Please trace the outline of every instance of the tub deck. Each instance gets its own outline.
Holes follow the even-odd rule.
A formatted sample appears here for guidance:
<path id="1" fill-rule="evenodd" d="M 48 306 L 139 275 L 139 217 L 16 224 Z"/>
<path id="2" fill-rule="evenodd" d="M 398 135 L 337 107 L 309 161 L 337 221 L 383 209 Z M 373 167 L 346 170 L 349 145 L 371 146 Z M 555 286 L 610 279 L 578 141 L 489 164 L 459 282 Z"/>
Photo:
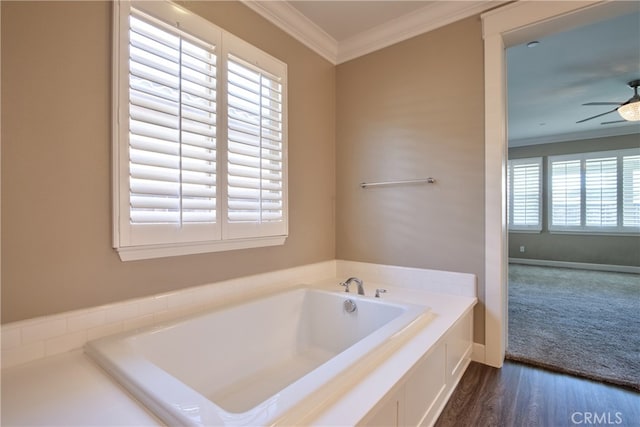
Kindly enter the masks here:
<path id="1" fill-rule="evenodd" d="M 161 427 L 166 425 L 135 399 L 101 369 L 80 349 L 40 359 L 21 365 L 2 369 L 2 402 L 1 425 L 25 425 L 40 426 L 61 425 L 77 427 L 92 425 Z M 433 290 L 394 286 L 387 283 L 368 282 L 369 288 L 384 287 L 390 291 L 383 298 L 392 297 L 394 301 L 425 304 L 432 307 L 430 323 L 373 370 L 337 398 L 326 401 L 322 411 L 304 419 L 305 426 L 356 425 L 366 422 L 369 413 L 379 406 L 387 397 L 390 389 L 409 374 L 411 367 L 442 341 L 445 335 L 462 316 L 469 316 L 477 300 L 473 293 L 473 284 L 467 281 L 460 285 L 470 290 L 463 293 L 456 290 L 449 294 L 442 292 L 436 279 Z M 314 285 L 329 290 L 334 289 L 338 279 L 327 279 Z M 460 275 L 454 274 L 447 287 L 455 286 Z M 262 372 L 264 383 L 270 383 L 269 370 Z M 241 390 L 238 383 L 238 394 L 251 394 L 250 389 Z M 271 367 L 288 371 L 290 366 Z M 231 401 L 225 404 L 232 408 L 236 403 Z M 351 263 L 347 265 L 351 270 L 358 265 Z M 312 365 L 315 356 L 310 355 Z M 398 282 L 407 282 L 399 278 Z"/>

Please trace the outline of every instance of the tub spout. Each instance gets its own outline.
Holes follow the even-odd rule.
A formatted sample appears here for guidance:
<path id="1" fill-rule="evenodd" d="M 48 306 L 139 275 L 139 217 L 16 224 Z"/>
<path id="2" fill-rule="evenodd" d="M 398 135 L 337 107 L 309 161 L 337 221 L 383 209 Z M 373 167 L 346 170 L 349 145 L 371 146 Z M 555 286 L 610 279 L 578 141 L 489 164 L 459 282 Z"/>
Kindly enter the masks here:
<path id="1" fill-rule="evenodd" d="M 345 292 L 349 292 L 349 285 L 353 282 L 357 283 L 358 289 L 358 294 L 360 295 L 364 295 L 363 281 L 360 279 L 356 277 L 350 277 L 345 281 L 341 283 L 340 284 L 340 285 L 345 287 Z"/>

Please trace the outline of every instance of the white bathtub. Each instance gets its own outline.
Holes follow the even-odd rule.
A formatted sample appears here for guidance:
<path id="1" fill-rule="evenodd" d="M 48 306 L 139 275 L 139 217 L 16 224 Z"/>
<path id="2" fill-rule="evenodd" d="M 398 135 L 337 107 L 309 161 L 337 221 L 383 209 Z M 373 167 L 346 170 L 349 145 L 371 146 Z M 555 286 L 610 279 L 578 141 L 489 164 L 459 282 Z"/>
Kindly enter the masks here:
<path id="1" fill-rule="evenodd" d="M 169 325 L 116 335 L 87 343 L 85 351 L 163 421 L 170 425 L 252 425 L 297 424 L 302 413 L 306 416 L 320 411 L 388 356 L 428 321 L 428 307 L 393 303 L 385 300 L 307 288 L 297 288 L 195 316 Z M 357 304 L 357 311 L 348 314 L 343 305 L 348 298 Z"/>

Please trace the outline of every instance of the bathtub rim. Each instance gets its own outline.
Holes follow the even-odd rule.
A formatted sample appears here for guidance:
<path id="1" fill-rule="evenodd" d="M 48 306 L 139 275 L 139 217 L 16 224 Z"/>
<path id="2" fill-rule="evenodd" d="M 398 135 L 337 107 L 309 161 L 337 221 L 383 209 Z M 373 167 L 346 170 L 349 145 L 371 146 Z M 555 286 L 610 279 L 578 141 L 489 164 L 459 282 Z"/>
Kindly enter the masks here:
<path id="1" fill-rule="evenodd" d="M 200 426 L 207 425 L 207 419 L 195 420 L 184 415 L 184 411 L 167 409 L 170 400 L 175 402 L 176 398 L 167 400 L 166 395 L 175 392 L 190 399 L 189 404 L 197 403 L 202 413 L 210 411 L 240 417 L 252 412 L 269 400 L 265 400 L 249 411 L 235 413 L 223 408 L 149 360 L 137 351 L 131 340 L 140 334 L 152 334 L 221 311 L 230 310 L 238 306 L 290 292 L 313 291 L 373 303 L 401 307 L 406 311 L 285 387 L 281 392 L 288 390 L 290 395 L 303 378 L 308 378 L 323 377 L 318 371 L 326 365 L 338 365 L 345 363 L 336 373 L 318 384 L 302 397 L 293 400 L 293 404 L 280 409 L 266 421 L 270 425 L 294 423 L 296 418 L 307 418 L 323 410 L 341 395 L 348 391 L 348 384 L 360 380 L 374 368 L 374 362 L 384 361 L 431 321 L 433 315 L 430 306 L 397 301 L 392 298 L 378 299 L 371 296 L 363 296 L 306 284 L 300 284 L 291 287 L 258 291 L 246 296 L 241 295 L 226 301 L 222 301 L 196 312 L 158 324 L 126 331 L 89 341 L 84 346 L 84 351 L 95 364 L 113 378 L 138 401 L 160 419 L 170 425 Z M 366 353 L 356 346 L 367 340 Z M 350 370 L 359 361 L 357 374 Z M 139 380 L 144 375 L 147 381 L 152 378 L 151 384 Z M 116 358 L 124 359 L 125 364 L 116 362 Z M 362 353 L 357 357 L 349 359 L 354 353 Z M 233 423 L 219 425 L 239 425 Z M 392 334 L 387 331 L 394 328 Z M 166 392 L 169 387 L 173 392 Z"/>

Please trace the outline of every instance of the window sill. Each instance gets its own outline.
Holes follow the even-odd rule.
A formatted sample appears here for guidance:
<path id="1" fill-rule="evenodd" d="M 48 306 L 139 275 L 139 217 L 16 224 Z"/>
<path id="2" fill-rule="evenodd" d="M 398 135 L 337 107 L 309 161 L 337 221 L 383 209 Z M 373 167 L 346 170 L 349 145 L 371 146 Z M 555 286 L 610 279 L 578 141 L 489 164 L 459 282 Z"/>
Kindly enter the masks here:
<path id="1" fill-rule="evenodd" d="M 288 236 L 280 236 L 244 239 L 240 239 L 184 244 L 153 245 L 122 247 L 115 248 L 119 255 L 122 261 L 131 261 L 167 257 L 216 252 L 272 246 L 283 245 L 287 237 Z"/>
<path id="2" fill-rule="evenodd" d="M 549 230 L 548 232 L 549 234 L 568 235 L 582 235 L 599 236 L 622 237 L 636 237 L 640 236 L 640 232 L 624 231 L 605 231 L 583 230 Z"/>
<path id="3" fill-rule="evenodd" d="M 515 233 L 522 234 L 541 234 L 542 230 L 540 229 L 508 229 L 508 232 L 510 233 L 517 234 Z"/>

